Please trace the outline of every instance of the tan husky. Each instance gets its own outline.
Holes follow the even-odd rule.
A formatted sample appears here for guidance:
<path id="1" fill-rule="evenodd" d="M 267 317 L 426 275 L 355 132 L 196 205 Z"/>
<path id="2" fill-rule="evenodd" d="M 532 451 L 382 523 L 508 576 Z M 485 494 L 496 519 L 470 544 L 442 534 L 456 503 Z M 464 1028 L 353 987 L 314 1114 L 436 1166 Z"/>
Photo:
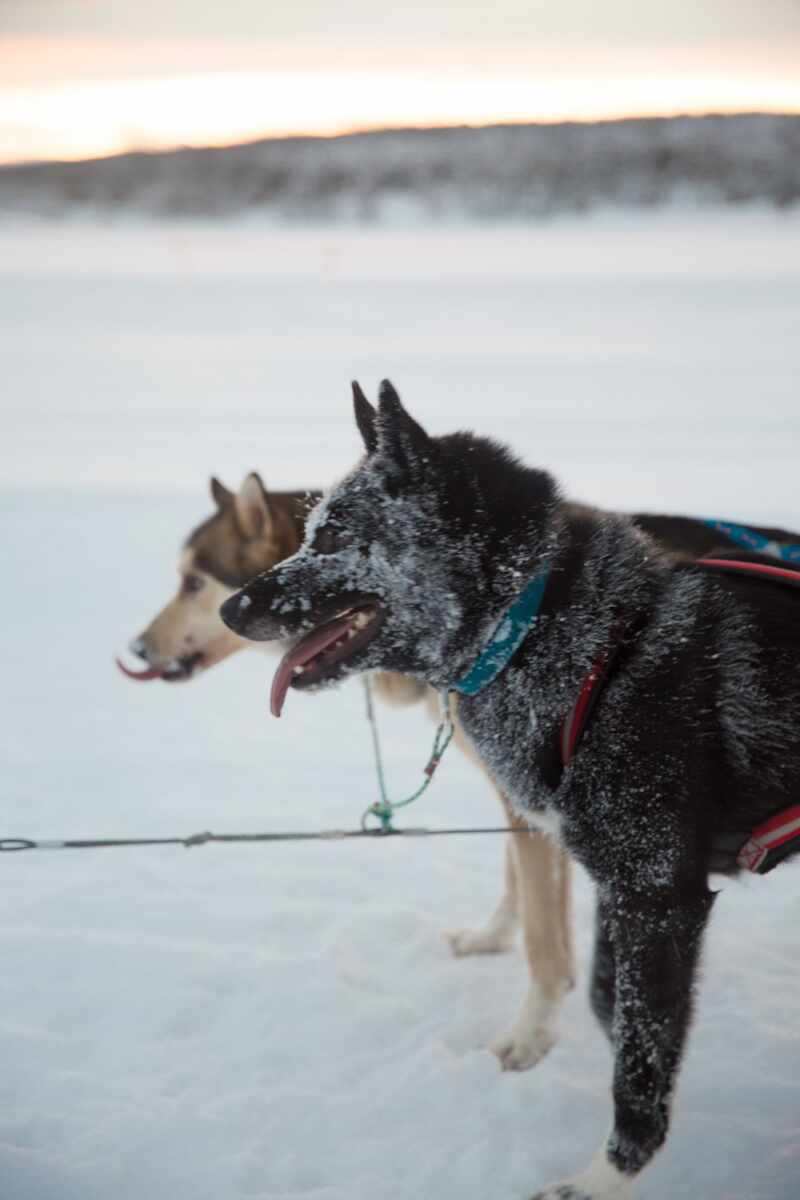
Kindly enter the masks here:
<path id="1" fill-rule="evenodd" d="M 318 498 L 319 492 L 267 492 L 258 473 L 248 474 L 235 494 L 213 478 L 210 486 L 216 512 L 191 532 L 180 553 L 178 591 L 129 647 L 146 665 L 135 671 L 119 663 L 126 676 L 141 680 L 185 681 L 253 643 L 230 632 L 218 616 L 219 605 L 253 576 L 294 553 L 301 543 L 306 516 Z M 506 851 L 505 886 L 501 900 L 486 926 L 476 930 L 457 930 L 446 935 L 455 956 L 496 953 L 510 949 L 519 922 L 522 928 L 532 983 L 518 1018 L 509 1032 L 495 1041 L 491 1047 L 505 1069 L 523 1070 L 535 1065 L 555 1041 L 555 1022 L 560 1001 L 573 984 L 574 975 L 569 908 L 570 881 L 568 860 L 549 838 L 527 830 L 509 839 Z M 377 676 L 376 692 L 392 704 L 408 704 L 425 699 L 427 689 L 411 680 L 392 675 Z M 470 744 L 457 727 L 456 740 L 467 755 L 483 769 Z M 510 822 L 523 828 L 495 788 Z M 435 694 L 428 694 L 432 712 L 437 713 Z"/>
<path id="2" fill-rule="evenodd" d="M 180 552 L 178 592 L 129 647 L 146 665 L 137 671 L 119 664 L 128 676 L 142 680 L 184 681 L 254 643 L 238 637 L 223 624 L 218 613 L 221 604 L 247 581 L 293 554 L 302 542 L 305 520 L 320 494 L 312 492 L 267 492 L 257 472 L 248 474 L 236 494 L 212 478 L 211 493 L 217 511 L 191 533 Z M 534 832 L 515 817 L 457 723 L 456 736 L 461 748 L 490 780 L 510 824 L 525 831 L 508 838 L 505 859 L 505 890 L 486 927 L 452 932 L 446 935 L 455 956 L 495 953 L 509 949 L 521 923 L 531 982 L 520 1012 L 510 1031 L 491 1045 L 504 1069 L 523 1070 L 534 1066 L 554 1043 L 556 1022 L 561 1000 L 575 981 L 570 913 L 570 868 L 568 858 L 545 834 Z M 728 542 L 725 536 L 695 519 L 637 514 L 633 520 L 672 551 L 698 556 Z M 376 689 L 389 703 L 406 704 L 426 699 L 437 716 L 437 699 L 426 687 L 402 676 L 382 674 L 376 677 Z M 765 530 L 767 537 L 777 537 L 783 531 Z"/>

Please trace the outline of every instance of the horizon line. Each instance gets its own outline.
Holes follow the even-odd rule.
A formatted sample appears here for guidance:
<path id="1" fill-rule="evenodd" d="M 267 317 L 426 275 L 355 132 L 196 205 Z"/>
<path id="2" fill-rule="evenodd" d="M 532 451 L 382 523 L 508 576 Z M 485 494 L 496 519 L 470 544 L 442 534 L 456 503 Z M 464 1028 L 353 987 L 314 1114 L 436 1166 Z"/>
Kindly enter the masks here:
<path id="1" fill-rule="evenodd" d="M 153 156 L 195 151 L 221 151 L 259 145 L 266 142 L 281 143 L 292 141 L 331 141 L 366 135 L 417 133 L 538 127 L 593 126 L 650 121 L 705 120 L 717 118 L 775 117 L 800 118 L 800 108 L 775 107 L 742 108 L 722 106 L 708 109 L 677 108 L 672 111 L 645 111 L 586 116 L 477 121 L 386 124 L 360 124 L 331 130 L 264 133 L 252 137 L 137 145 L 133 144 L 110 153 L 84 155 L 59 155 L 36 157 L 0 157 L 0 168 L 30 167 L 98 163 L 131 156 Z"/>

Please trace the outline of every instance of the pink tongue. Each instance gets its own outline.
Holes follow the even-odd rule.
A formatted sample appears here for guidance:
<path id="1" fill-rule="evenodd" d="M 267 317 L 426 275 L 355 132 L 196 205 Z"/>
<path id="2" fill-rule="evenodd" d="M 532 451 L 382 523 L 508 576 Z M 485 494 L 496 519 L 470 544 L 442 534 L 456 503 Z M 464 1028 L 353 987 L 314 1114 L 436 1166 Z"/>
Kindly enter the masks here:
<path id="1" fill-rule="evenodd" d="M 136 671 L 128 667 L 117 657 L 115 661 L 118 668 L 121 672 L 129 678 L 139 681 L 147 681 L 160 678 L 163 671 L 159 668 L 144 667 L 141 671 Z"/>
<path id="2" fill-rule="evenodd" d="M 284 656 L 277 669 L 272 684 L 270 698 L 270 709 L 273 716 L 280 717 L 296 665 L 302 667 L 329 645 L 335 642 L 348 629 L 349 617 L 343 617 L 326 624 L 313 631 L 305 637 Z"/>

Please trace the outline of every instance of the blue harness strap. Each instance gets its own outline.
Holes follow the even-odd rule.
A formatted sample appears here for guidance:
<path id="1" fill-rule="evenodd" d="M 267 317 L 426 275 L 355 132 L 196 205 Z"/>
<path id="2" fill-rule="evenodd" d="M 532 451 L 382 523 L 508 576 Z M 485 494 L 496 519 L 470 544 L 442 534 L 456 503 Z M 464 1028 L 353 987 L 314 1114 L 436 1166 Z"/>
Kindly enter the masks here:
<path id="1" fill-rule="evenodd" d="M 451 690 L 467 696 L 474 696 L 495 679 L 510 661 L 538 615 L 549 578 L 549 567 L 532 578 L 497 624 L 481 653 L 467 672 L 451 686 Z M 725 536 L 743 548 L 784 562 L 800 564 L 800 544 L 783 543 L 771 540 L 755 530 L 731 522 L 714 519 L 704 519 L 703 524 Z"/>
<path id="2" fill-rule="evenodd" d="M 549 577 L 549 566 L 532 578 L 508 610 L 502 615 L 480 654 L 468 671 L 458 680 L 451 685 L 451 689 L 463 695 L 474 696 L 495 679 L 507 665 L 521 644 L 539 613 Z"/>
<path id="3" fill-rule="evenodd" d="M 800 563 L 800 544 L 785 543 L 771 540 L 755 530 L 730 522 L 714 519 L 704 519 L 703 524 L 723 534 L 742 548 L 786 562 Z"/>

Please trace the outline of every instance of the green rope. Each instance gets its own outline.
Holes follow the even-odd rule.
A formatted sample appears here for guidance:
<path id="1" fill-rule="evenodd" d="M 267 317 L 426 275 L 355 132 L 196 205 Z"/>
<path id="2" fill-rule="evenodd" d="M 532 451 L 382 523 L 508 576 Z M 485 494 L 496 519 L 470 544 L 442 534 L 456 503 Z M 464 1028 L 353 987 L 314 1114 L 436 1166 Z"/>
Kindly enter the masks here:
<path id="1" fill-rule="evenodd" d="M 366 673 L 363 677 L 367 717 L 371 732 L 380 799 L 365 810 L 361 820 L 361 829 L 366 829 L 370 818 L 378 818 L 381 833 L 389 834 L 398 832 L 391 823 L 395 812 L 413 803 L 426 791 L 441 760 L 454 735 L 455 730 L 450 705 L 449 692 L 442 692 L 442 718 L 436 730 L 431 756 L 424 770 L 426 778 L 413 794 L 402 800 L 394 802 L 389 798 L 370 679 Z"/>

